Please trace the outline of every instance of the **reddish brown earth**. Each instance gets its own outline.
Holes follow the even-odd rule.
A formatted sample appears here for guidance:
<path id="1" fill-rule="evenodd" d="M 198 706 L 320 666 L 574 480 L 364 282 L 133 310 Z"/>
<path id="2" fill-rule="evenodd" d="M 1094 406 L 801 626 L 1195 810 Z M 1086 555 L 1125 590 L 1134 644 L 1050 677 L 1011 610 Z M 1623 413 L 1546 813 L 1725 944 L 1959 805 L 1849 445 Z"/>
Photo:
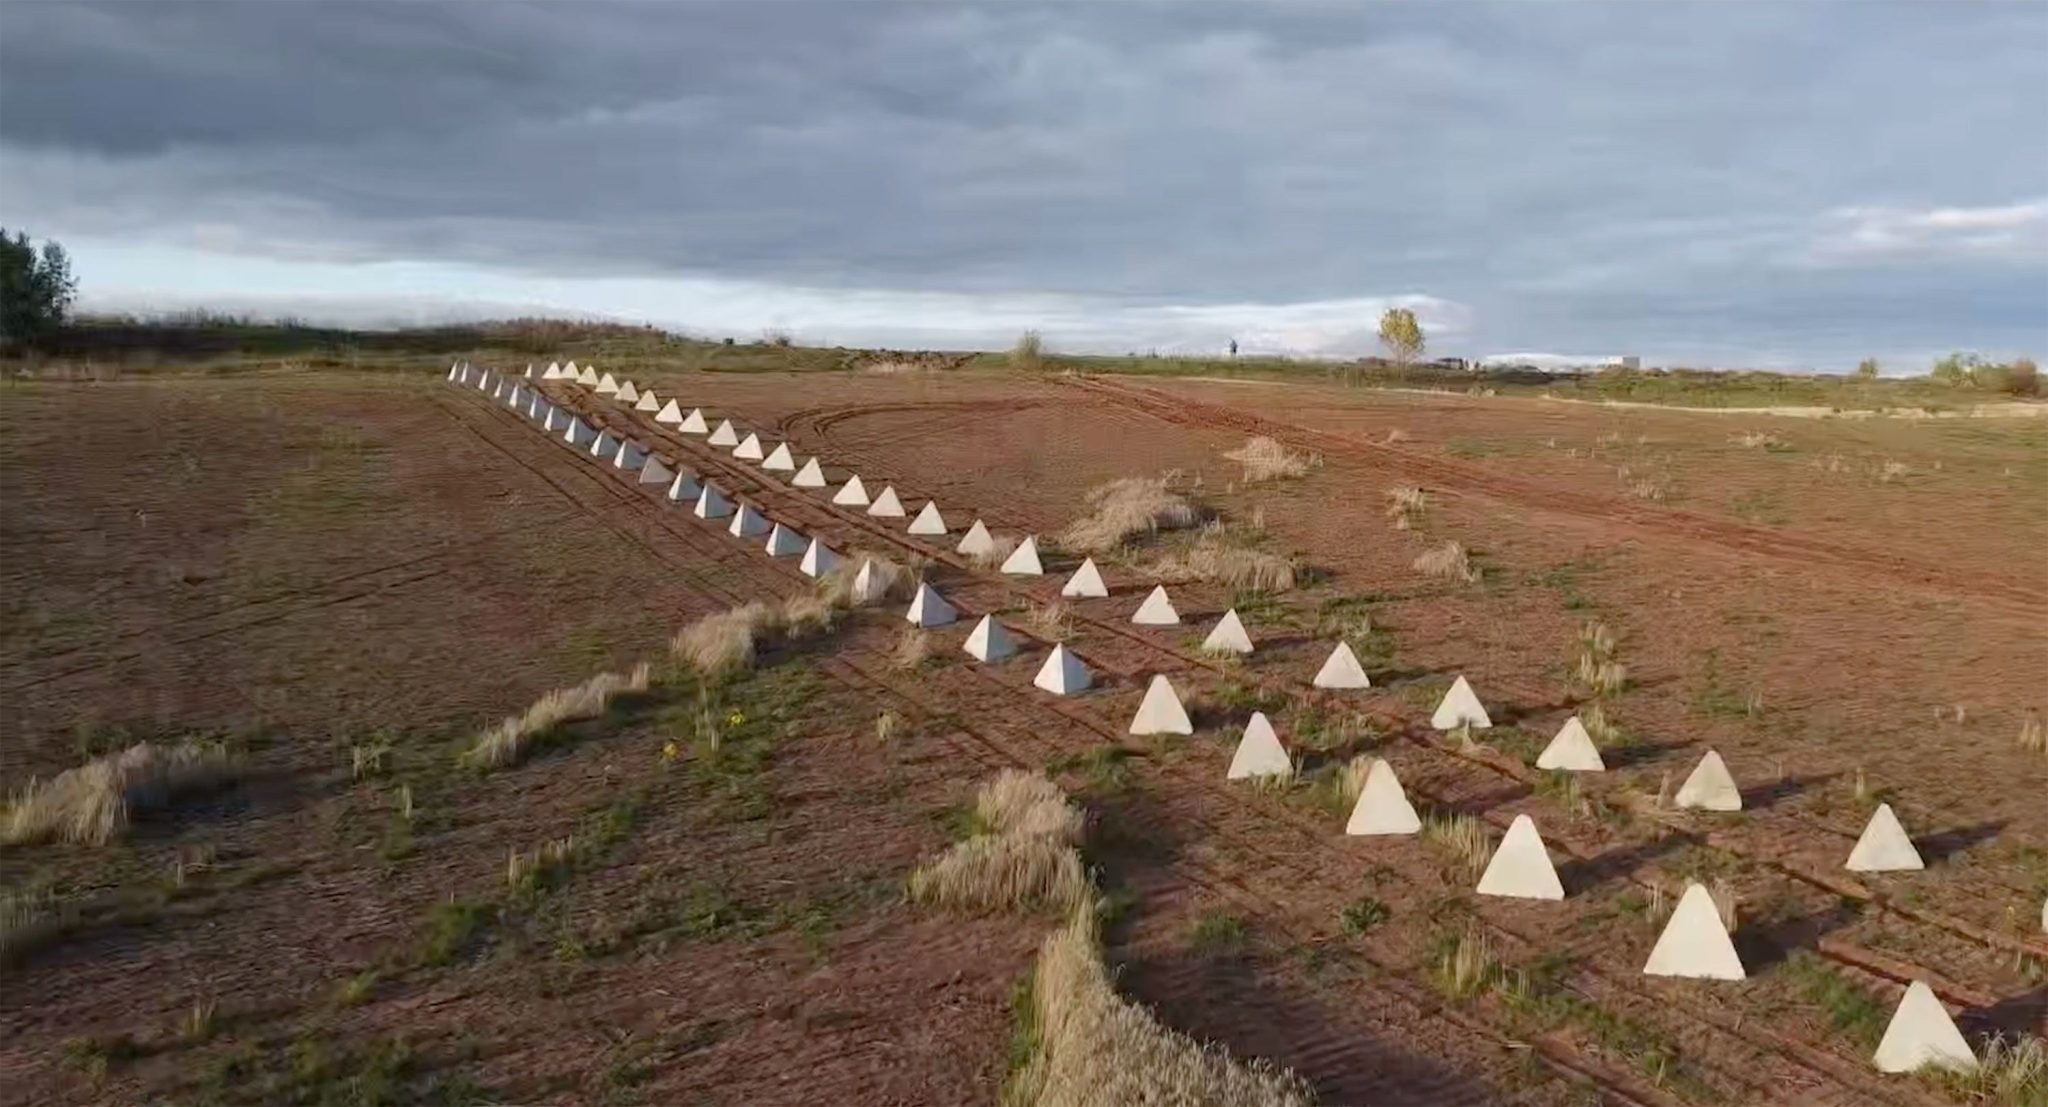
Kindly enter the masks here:
<path id="1" fill-rule="evenodd" d="M 996 766 L 1054 764 L 1089 803 L 1102 879 L 1128 911 L 1110 930 L 1124 985 L 1176 1027 L 1297 1069 L 1332 1103 L 1940 1103 L 1932 1085 L 1877 1077 L 1856 1030 L 1832 1027 L 1808 984 L 1828 973 L 1889 1008 L 1908 978 L 1928 978 L 1972 1032 L 2042 1028 L 2047 944 L 2016 924 L 2048 891 L 2048 762 L 2011 741 L 2039 694 L 2048 598 L 2027 555 L 2042 539 L 2040 428 L 1793 422 L 1786 454 L 1731 445 L 1728 417 L 1298 387 L 1015 380 L 936 373 L 895 376 L 655 375 L 656 390 L 779 435 L 917 506 L 935 496 L 957 531 L 978 514 L 1000 532 L 1056 531 L 1094 483 L 1179 468 L 1226 519 L 1254 520 L 1318 572 L 1311 587 L 1245 609 L 1259 654 L 1227 667 L 1191 649 L 1233 597 L 1211 584 L 1175 585 L 1183 628 L 1131 628 L 1146 556 L 1106 566 L 1115 595 L 1075 606 L 1071 644 L 1098 670 L 1099 690 L 1062 702 L 1028 688 L 1044 645 L 990 667 L 958 652 L 969 622 L 935 633 L 934 660 L 909 673 L 890 667 L 895 626 L 878 614 L 761 678 L 817 684 L 773 735 L 765 818 L 692 752 L 665 768 L 656 751 L 696 710 L 662 702 L 518 769 L 481 779 L 446 770 L 455 741 L 548 688 L 647 655 L 694 613 L 803 586 L 800 577 L 542 437 L 511 413 L 435 381 L 316 377 L 13 390 L 1 426 L 8 484 L 4 779 L 57 771 L 116 736 L 218 729 L 252 745 L 253 780 L 107 850 L 40 848 L 0 854 L 9 887 L 40 879 L 90 904 L 91 924 L 9 973 L 0 1066 L 51 1098 L 202 1095 L 208 1071 L 245 1099 L 307 1039 L 352 1058 L 404 1034 L 419 1057 L 408 1079 L 550 1101 L 989 1102 L 1002 1073 L 1006 989 L 1025 967 L 1040 925 L 935 919 L 896 902 L 896 881 L 945 837 L 936 817 Z M 1225 786 L 1229 742 L 1258 702 L 1316 769 L 1368 748 L 1392 761 L 1416 798 L 1502 826 L 1520 811 L 1537 817 L 1569 890 L 1558 905 L 1478 899 L 1466 874 L 1417 841 L 1349 840 L 1311 787 L 1280 795 Z M 1077 559 L 1052 552 L 1043 581 L 1008 580 L 758 473 L 633 414 L 558 387 L 556 393 L 840 548 L 921 549 L 938 588 L 973 616 L 1044 603 Z M 1575 704 L 1565 677 L 1578 624 L 1595 616 L 1614 630 L 1633 682 L 1612 713 L 1646 748 L 1585 791 L 1628 815 L 1572 815 L 1525 765 Z M 435 902 L 502 898 L 505 849 L 535 847 L 633 799 L 634 832 L 538 904 L 512 904 L 447 966 L 406 964 Z M 1721 877 L 1741 894 L 1746 984 L 1646 980 L 1648 887 Z M 1433 981 L 1437 942 L 1470 930 L 1509 966 L 1547 965 L 1553 1019 L 1536 1020 L 1500 995 L 1451 999 Z M 1360 596 L 1389 645 L 1367 694 L 1312 693 L 1318 604 Z M 1839 868 L 1868 808 L 1851 783 L 1857 770 L 1891 799 L 1931 860 L 1925 873 L 1854 880 Z M 389 728 L 428 815 L 412 857 L 380 860 L 392 783 L 348 780 L 347 746 Z M 1711 745 L 1752 791 L 1749 812 L 1708 818 L 1656 809 L 1653 796 Z M 1435 695 L 1461 671 L 1506 723 L 1469 751 L 1419 728 Z M 1222 453 L 1255 432 L 1323 455 L 1306 478 L 1244 490 Z M 1126 740 L 1125 722 L 1153 672 L 1166 672 L 1197 708 L 1192 740 Z M 673 927 L 611 944 L 620 920 L 705 907 L 707 886 L 762 922 Z M 1472 546 L 1487 578 L 1471 586 L 1426 581 L 1408 563 L 1446 537 Z M 162 904 L 140 901 L 178 853 L 206 846 L 222 860 Z M 1436 500 L 1417 533 L 1386 526 L 1383 489 L 1422 484 Z M 165 1038 L 199 995 L 219 997 L 218 1030 L 200 1045 Z M 1911 472 L 1891 481 L 1810 464 L 1836 454 L 1904 459 Z M 1622 488 L 1613 466 L 1659 467 L 1674 491 L 1654 504 Z M 334 1007 L 336 983 L 379 963 L 391 966 L 361 1006 Z M 1389 917 L 1360 937 L 1340 930 L 1340 912 L 1369 895 Z M 92 1047 L 123 1035 L 142 1044 L 92 1084 Z M 896 741 L 877 743 L 871 719 L 885 708 L 908 720 Z M 1115 743 L 1123 759 L 1094 771 L 1074 757 Z"/>

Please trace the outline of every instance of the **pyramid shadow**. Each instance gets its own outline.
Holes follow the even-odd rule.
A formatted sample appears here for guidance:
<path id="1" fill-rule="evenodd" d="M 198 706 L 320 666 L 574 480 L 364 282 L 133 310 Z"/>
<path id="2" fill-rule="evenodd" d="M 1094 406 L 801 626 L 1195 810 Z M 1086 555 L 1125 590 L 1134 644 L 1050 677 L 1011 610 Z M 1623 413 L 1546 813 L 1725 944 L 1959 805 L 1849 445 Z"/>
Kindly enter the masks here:
<path id="1" fill-rule="evenodd" d="M 1650 841 L 1611 850 L 1590 858 L 1573 860 L 1557 866 L 1557 872 L 1568 896 L 1583 893 L 1618 877 L 1624 877 L 1641 865 L 1698 840 L 1695 835 L 1673 831 Z"/>
<path id="2" fill-rule="evenodd" d="M 1829 772 L 1796 777 L 1791 777 L 1741 790 L 1744 810 L 1758 810 L 1767 809 L 1785 800 L 1801 794 L 1815 786 L 1834 780 L 1840 776 L 1840 772 Z"/>
<path id="3" fill-rule="evenodd" d="M 1384 690 L 1391 685 L 1414 681 L 1432 675 L 1430 670 L 1415 668 L 1396 669 L 1392 668 L 1372 669 L 1368 668 L 1368 672 L 1372 677 L 1375 690 Z"/>
<path id="4" fill-rule="evenodd" d="M 1519 783 L 1504 786 L 1493 791 L 1436 805 L 1441 811 L 1477 817 L 1499 805 L 1516 802 L 1533 794 L 1533 787 Z"/>
<path id="5" fill-rule="evenodd" d="M 1823 909 L 1783 919 L 1745 923 L 1739 926 L 1732 939 L 1747 971 L 1753 975 L 1781 963 L 1795 950 L 1812 947 L 1823 937 L 1855 921 L 1862 913 L 1862 904 L 1837 902 Z"/>
<path id="6" fill-rule="evenodd" d="M 1947 830 L 1915 839 L 1914 844 L 1927 864 L 1941 863 L 1974 846 L 1993 839 L 2009 824 L 2009 820 L 2001 820 Z"/>
<path id="7" fill-rule="evenodd" d="M 1966 1009 L 1957 1013 L 1955 1020 L 1959 1028 L 1980 1051 L 1992 1039 L 1998 1037 L 2016 1039 L 2029 1034 L 2038 1034 L 2042 1025 L 2048 1025 L 2048 985 L 2043 985 L 1985 1007 Z"/>
<path id="8" fill-rule="evenodd" d="M 1689 748 L 1685 743 L 1657 744 L 1639 742 L 1623 746 L 1600 749 L 1603 761 L 1610 771 L 1629 768 L 1655 761 L 1672 752 Z"/>

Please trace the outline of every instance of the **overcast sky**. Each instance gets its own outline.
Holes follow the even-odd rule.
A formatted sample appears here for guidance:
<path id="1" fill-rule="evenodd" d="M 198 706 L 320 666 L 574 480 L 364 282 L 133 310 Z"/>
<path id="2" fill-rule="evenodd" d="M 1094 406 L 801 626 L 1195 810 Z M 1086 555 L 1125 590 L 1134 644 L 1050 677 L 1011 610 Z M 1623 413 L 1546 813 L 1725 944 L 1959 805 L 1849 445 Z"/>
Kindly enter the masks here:
<path id="1" fill-rule="evenodd" d="M 541 311 L 594 313 L 721 336 L 781 327 L 810 342 L 1001 347 L 1032 326 L 1056 349 L 1246 349 L 1361 354 L 1386 304 L 1414 306 L 1441 353 L 1640 354 L 1653 363 L 1845 368 L 1872 354 L 1899 371 L 1949 349 L 2048 353 L 2048 3 L 1219 3 L 919 4 L 151 3 L 0 2 L 0 222 L 70 246 L 89 308 L 264 308 L 353 322 Z"/>

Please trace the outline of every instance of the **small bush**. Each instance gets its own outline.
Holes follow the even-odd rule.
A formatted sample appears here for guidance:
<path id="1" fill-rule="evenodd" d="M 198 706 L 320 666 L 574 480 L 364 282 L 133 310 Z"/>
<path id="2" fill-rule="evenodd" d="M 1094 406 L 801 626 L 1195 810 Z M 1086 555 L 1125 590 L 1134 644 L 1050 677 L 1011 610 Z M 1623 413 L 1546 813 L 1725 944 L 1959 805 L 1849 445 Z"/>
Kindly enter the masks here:
<path id="1" fill-rule="evenodd" d="M 1222 453 L 1225 458 L 1239 462 L 1244 470 L 1244 483 L 1253 484 L 1273 480 L 1304 476 L 1315 460 L 1308 455 L 1290 450 L 1273 438 L 1266 436 L 1254 436 L 1243 447 Z"/>
<path id="2" fill-rule="evenodd" d="M 1009 358 L 1012 367 L 1025 370 L 1036 370 L 1042 367 L 1042 337 L 1036 330 L 1027 330 L 1020 335 L 1010 351 Z"/>
<path id="3" fill-rule="evenodd" d="M 991 535 L 991 545 L 986 549 L 978 551 L 970 555 L 970 562 L 977 567 L 986 570 L 998 569 L 1014 552 L 1020 543 L 1019 539 L 1013 536 L 1005 536 Z"/>
<path id="4" fill-rule="evenodd" d="M 1387 490 L 1388 505 L 1386 512 L 1395 530 L 1412 530 L 1428 508 L 1428 495 L 1422 488 L 1411 486 L 1397 486 Z"/>
<path id="5" fill-rule="evenodd" d="M 737 606 L 727 611 L 708 614 L 687 625 L 671 639 L 671 650 L 675 656 L 703 677 L 714 678 L 752 667 L 756 657 L 759 640 L 782 626 L 783 610 L 779 607 L 756 601 Z"/>
<path id="6" fill-rule="evenodd" d="M 1084 496 L 1091 513 L 1071 523 L 1060 535 L 1060 545 L 1072 550 L 1093 553 L 1111 551 L 1137 536 L 1192 526 L 1200 520 L 1200 512 L 1184 497 L 1170 489 L 1168 478 L 1126 477 L 1093 488 Z"/>
<path id="7" fill-rule="evenodd" d="M 619 694 L 646 692 L 650 682 L 650 667 L 643 661 L 627 674 L 601 673 L 576 686 L 547 693 L 520 715 L 507 717 L 496 726 L 482 733 L 463 754 L 463 761 L 474 768 L 491 769 L 509 767 L 523 761 L 535 739 L 565 723 L 601 716 Z"/>
<path id="8" fill-rule="evenodd" d="M 906 627 L 900 633 L 891 654 L 891 664 L 897 669 L 910 670 L 921 667 L 930 658 L 930 642 L 925 632 L 913 627 Z"/>
<path id="9" fill-rule="evenodd" d="M 2048 727 L 2044 727 L 2042 719 L 2039 715 L 2029 712 L 2025 717 L 2016 739 L 2016 744 L 2023 750 L 2035 753 L 2048 753 Z"/>
<path id="10" fill-rule="evenodd" d="M 34 950 L 50 943 L 70 929 L 74 917 L 46 894 L 9 891 L 0 891 L 0 965 L 11 965 Z"/>
<path id="11" fill-rule="evenodd" d="M 1448 815 L 1432 815 L 1424 819 L 1421 833 L 1424 841 L 1446 853 L 1460 865 L 1475 875 L 1483 871 L 1490 859 L 1491 843 L 1483 824 L 1475 818 L 1467 815 L 1452 814 Z"/>
<path id="12" fill-rule="evenodd" d="M 1416 558 L 1413 564 L 1414 569 L 1430 577 L 1471 583 L 1479 580 L 1479 574 L 1472 565 L 1468 553 L 1461 543 L 1451 540 L 1429 550 Z"/>
<path id="13" fill-rule="evenodd" d="M 1207 537 L 1188 549 L 1162 559 L 1151 570 L 1157 575 L 1170 578 L 1190 578 L 1223 583 L 1233 588 L 1258 592 L 1282 592 L 1292 590 L 1298 583 L 1299 566 L 1292 558 L 1247 547 L 1228 545 Z"/>
<path id="14" fill-rule="evenodd" d="M 1049 641 L 1063 641 L 1070 633 L 1070 612 L 1067 605 L 1060 601 L 1052 601 L 1043 605 L 1030 608 L 1024 621 L 1034 634 Z"/>
<path id="15" fill-rule="evenodd" d="M 838 610 L 846 610 L 882 600 L 906 598 L 914 579 L 914 573 L 922 564 L 907 566 L 889 558 L 866 551 L 850 551 L 841 564 L 826 574 L 819 583 L 818 596 L 829 606 Z M 869 564 L 873 593 L 866 597 L 855 596 L 854 583 L 863 564 Z"/>
<path id="16" fill-rule="evenodd" d="M 1368 932 L 1391 917 L 1391 911 L 1382 901 L 1370 896 L 1364 896 L 1343 908 L 1339 915 L 1340 929 L 1345 935 L 1355 937 Z"/>
<path id="17" fill-rule="evenodd" d="M 1497 967 L 1484 937 L 1466 932 L 1454 940 L 1441 943 L 1434 968 L 1434 976 L 1439 989 L 1447 996 L 1457 999 L 1470 997 L 1486 987 L 1494 977 Z"/>
<path id="18" fill-rule="evenodd" d="M 184 795 L 216 787 L 234 778 L 239 769 L 235 760 L 221 744 L 189 741 L 173 746 L 140 743 L 63 772 L 46 782 L 33 781 L 12 800 L 5 814 L 3 839 L 9 844 L 28 844 L 52 840 L 101 845 L 125 832 L 133 812 L 160 807 Z"/>

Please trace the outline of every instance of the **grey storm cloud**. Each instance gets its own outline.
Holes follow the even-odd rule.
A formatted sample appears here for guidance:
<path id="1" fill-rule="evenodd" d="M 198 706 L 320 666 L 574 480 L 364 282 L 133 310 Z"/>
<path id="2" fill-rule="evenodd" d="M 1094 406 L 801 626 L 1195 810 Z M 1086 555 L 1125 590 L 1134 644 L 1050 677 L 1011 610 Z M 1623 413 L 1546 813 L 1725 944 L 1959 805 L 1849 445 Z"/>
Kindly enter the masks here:
<path id="1" fill-rule="evenodd" d="M 1121 310 L 1432 296 L 1469 314 L 1471 340 L 1516 348 L 1672 349 L 1741 358 L 1747 350 L 1839 359 L 1858 349 L 2048 347 L 2048 138 L 2048 8 L 2027 4 L 1056 4 L 152 3 L 0 5 L 0 216 L 47 233 L 184 242 L 227 253 L 349 261 L 436 260 L 560 276 L 717 278 L 812 288 L 1071 297 Z"/>

